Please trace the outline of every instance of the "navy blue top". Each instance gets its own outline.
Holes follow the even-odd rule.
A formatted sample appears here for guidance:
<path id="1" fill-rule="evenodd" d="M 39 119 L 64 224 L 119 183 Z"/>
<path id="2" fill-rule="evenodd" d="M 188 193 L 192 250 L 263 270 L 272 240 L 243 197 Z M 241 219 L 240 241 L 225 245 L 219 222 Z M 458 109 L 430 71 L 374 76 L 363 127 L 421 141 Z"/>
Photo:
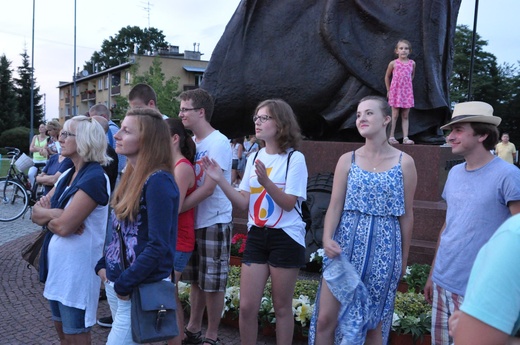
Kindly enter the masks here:
<path id="1" fill-rule="evenodd" d="M 172 272 L 177 235 L 177 228 L 179 196 L 179 191 L 172 175 L 165 171 L 157 171 L 150 175 L 143 187 L 140 201 L 139 212 L 134 222 L 117 219 L 112 212 L 112 220 L 114 229 L 112 239 L 106 250 L 104 257 L 100 259 L 95 269 L 97 273 L 101 268 L 106 268 L 107 279 L 114 283 L 115 292 L 123 296 L 129 295 L 136 286 L 142 283 L 149 283 L 158 281 L 168 277 Z M 116 229 L 119 225 L 126 248 L 126 261 L 129 267 L 123 271 L 119 253 L 120 249 L 119 238 Z"/>
<path id="2" fill-rule="evenodd" d="M 59 156 L 61 156 L 57 154 L 50 156 L 45 166 L 42 170 L 45 174 L 50 175 L 54 175 L 58 172 L 63 173 L 74 165 L 70 158 L 66 157 L 60 164 L 59 160 Z M 48 192 L 54 187 L 46 185 L 44 187 L 44 195 L 48 194 Z"/>

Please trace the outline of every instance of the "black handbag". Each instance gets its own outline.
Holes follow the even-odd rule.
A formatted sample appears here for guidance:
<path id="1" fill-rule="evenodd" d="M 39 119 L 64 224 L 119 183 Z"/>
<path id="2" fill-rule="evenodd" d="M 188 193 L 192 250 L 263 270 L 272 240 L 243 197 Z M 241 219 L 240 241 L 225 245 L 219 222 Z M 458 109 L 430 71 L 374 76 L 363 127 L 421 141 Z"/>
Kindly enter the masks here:
<path id="1" fill-rule="evenodd" d="M 39 263 L 42 247 L 46 234 L 49 230 L 45 227 L 33 238 L 31 238 L 30 242 L 25 245 L 21 250 L 21 255 L 24 260 L 28 263 L 27 267 L 33 266 L 39 272 Z"/>
<path id="2" fill-rule="evenodd" d="M 157 282 L 141 284 L 134 288 L 131 297 L 131 325 L 133 341 L 141 344 L 146 343 L 163 341 L 173 338 L 179 334 L 176 315 L 175 286 L 171 281 L 162 280 Z M 119 237 L 120 245 L 120 259 L 124 269 L 128 268 L 127 267 L 125 255 L 126 249 L 120 227 L 120 224 L 116 228 Z"/>

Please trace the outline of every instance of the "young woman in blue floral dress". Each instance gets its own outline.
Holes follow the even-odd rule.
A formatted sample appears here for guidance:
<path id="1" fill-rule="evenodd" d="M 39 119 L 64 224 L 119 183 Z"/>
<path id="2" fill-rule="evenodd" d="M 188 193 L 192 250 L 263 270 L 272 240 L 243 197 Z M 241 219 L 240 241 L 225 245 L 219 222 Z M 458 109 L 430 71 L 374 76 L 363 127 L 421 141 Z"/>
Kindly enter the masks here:
<path id="1" fill-rule="evenodd" d="M 398 282 L 405 270 L 413 226 L 413 201 L 417 179 L 414 160 L 409 156 L 388 144 L 387 129 L 391 121 L 391 110 L 385 99 L 375 96 L 368 96 L 361 100 L 358 106 L 356 124 L 358 131 L 365 139 L 365 145 L 354 151 L 341 156 L 336 167 L 330 204 L 325 217 L 323 243 L 326 256 L 324 260 L 324 277 L 329 265 L 341 256 L 352 265 L 361 290 L 348 291 L 342 283 L 335 286 L 333 282 L 323 279 L 318 292 L 309 338 L 309 344 L 342 344 L 345 339 L 347 344 L 387 344 L 393 313 L 394 300 Z"/>

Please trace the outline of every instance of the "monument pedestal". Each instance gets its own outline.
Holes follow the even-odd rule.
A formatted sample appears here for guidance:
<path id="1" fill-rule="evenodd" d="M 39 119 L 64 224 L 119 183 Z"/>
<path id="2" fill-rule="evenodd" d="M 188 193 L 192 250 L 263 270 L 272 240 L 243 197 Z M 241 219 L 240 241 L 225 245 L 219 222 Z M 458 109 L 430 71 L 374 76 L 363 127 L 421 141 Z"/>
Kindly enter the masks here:
<path id="1" fill-rule="evenodd" d="M 424 263 L 431 264 L 434 256 L 438 235 L 445 221 L 446 205 L 441 195 L 450 168 L 461 161 L 461 157 L 452 154 L 450 147 L 426 145 L 400 145 L 394 146 L 413 157 L 416 166 L 418 179 L 414 202 L 414 226 L 408 264 L 417 263 Z M 312 141 L 303 141 L 300 150 L 305 156 L 310 177 L 319 173 L 334 172 L 339 157 L 343 154 L 361 147 L 362 143 Z M 234 209 L 234 233 L 246 233 L 247 212 L 240 212 Z"/>

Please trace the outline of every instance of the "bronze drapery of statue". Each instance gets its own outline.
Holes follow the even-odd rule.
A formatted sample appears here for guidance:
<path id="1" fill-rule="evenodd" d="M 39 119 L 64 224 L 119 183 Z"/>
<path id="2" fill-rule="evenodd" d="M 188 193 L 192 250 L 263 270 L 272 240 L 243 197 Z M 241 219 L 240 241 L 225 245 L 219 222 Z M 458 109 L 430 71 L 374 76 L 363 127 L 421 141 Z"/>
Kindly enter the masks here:
<path id="1" fill-rule="evenodd" d="M 242 0 L 227 26 L 213 53 L 205 73 L 201 87 L 209 91 L 215 98 L 215 110 L 211 124 L 230 137 L 253 133 L 252 113 L 259 102 L 269 98 L 282 98 L 292 106 L 299 119 L 304 136 L 313 140 L 356 141 L 359 137 L 355 128 L 355 115 L 357 104 L 362 97 L 372 94 L 386 96 L 384 77 L 389 62 L 394 58 L 395 43 L 402 38 L 409 40 L 414 48 L 410 56 L 416 63 L 414 83 L 415 106 L 410 113 L 410 134 L 417 142 L 444 143 L 440 125 L 445 123 L 450 112 L 449 101 L 449 82 L 454 52 L 453 39 L 461 0 L 321 0 L 313 1 L 291 0 Z"/>

